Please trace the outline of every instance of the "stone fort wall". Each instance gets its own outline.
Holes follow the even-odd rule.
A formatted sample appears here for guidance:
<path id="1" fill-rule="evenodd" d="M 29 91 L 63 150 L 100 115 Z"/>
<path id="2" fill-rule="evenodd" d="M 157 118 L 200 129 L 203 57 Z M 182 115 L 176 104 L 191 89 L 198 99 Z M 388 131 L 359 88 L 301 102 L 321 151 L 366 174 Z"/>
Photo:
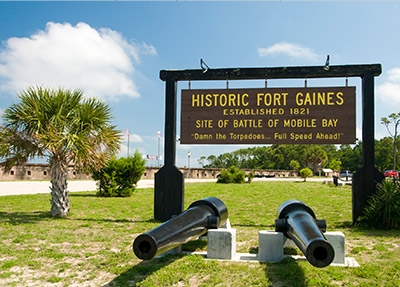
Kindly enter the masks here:
<path id="1" fill-rule="evenodd" d="M 28 164 L 24 166 L 15 166 L 7 173 L 4 172 L 4 167 L 0 167 L 0 180 L 4 181 L 23 180 L 50 180 L 49 172 L 49 168 L 47 164 Z M 218 168 L 192 168 L 182 167 L 184 168 L 179 168 L 185 178 L 192 178 L 205 179 L 216 178 L 222 170 Z M 291 171 L 284 170 L 243 170 L 247 173 L 252 171 L 255 176 L 264 176 L 287 177 L 297 176 L 296 171 L 290 170 Z M 67 178 L 70 180 L 92 180 L 91 175 L 78 173 L 74 170 L 74 166 L 72 165 L 68 167 L 68 174 Z M 158 167 L 147 167 L 141 179 L 154 179 L 155 175 L 159 169 Z"/>

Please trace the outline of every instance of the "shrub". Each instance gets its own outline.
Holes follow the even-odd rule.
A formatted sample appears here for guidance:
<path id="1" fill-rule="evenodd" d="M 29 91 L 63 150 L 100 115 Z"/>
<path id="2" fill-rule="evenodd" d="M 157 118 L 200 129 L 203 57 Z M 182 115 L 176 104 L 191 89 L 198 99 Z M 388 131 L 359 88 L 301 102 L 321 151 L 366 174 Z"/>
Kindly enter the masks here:
<path id="1" fill-rule="evenodd" d="M 400 229 L 400 181 L 395 179 L 387 179 L 377 186 L 377 190 L 375 194 L 371 196 L 360 220 L 361 224 L 365 224 L 369 227 L 373 227 L 377 229 Z"/>
<path id="2" fill-rule="evenodd" d="M 137 150 L 134 155 L 126 158 L 112 158 L 102 169 L 93 172 L 92 177 L 97 183 L 98 188 L 97 192 L 97 196 L 104 197 L 127 197 L 131 196 L 135 189 L 137 183 L 142 176 L 145 170 L 145 162 Z"/>
<path id="3" fill-rule="evenodd" d="M 247 179 L 247 183 L 251 183 L 251 182 L 254 177 L 254 173 L 252 171 L 250 172 L 246 175 Z"/>
<path id="4" fill-rule="evenodd" d="M 220 177 L 218 178 L 217 183 L 244 183 L 245 181 L 245 175 L 244 171 L 239 170 L 237 167 L 233 166 L 232 165 L 229 169 L 225 169 L 221 171 Z"/>
<path id="5" fill-rule="evenodd" d="M 305 179 L 303 180 L 306 181 L 306 178 L 312 176 L 312 174 L 313 174 L 311 169 L 307 167 L 300 170 L 300 176 Z"/>

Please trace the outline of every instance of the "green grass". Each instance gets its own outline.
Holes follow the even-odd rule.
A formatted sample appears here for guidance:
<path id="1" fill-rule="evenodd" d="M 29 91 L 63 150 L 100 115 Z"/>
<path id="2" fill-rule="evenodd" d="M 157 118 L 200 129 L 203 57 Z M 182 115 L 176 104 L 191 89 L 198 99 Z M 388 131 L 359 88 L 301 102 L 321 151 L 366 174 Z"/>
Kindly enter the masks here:
<path id="1" fill-rule="evenodd" d="M 80 192 L 70 194 L 71 208 L 70 216 L 65 219 L 50 218 L 50 195 L 41 194 L 0 197 L 0 286 L 189 286 L 346 286 L 400 286 L 400 230 L 384 231 L 360 229 L 351 225 L 351 186 L 337 187 L 316 182 L 302 182 L 254 182 L 247 184 L 190 183 L 185 186 L 185 208 L 194 201 L 209 196 L 217 196 L 227 205 L 231 224 L 237 231 L 237 252 L 256 252 L 258 247 L 258 230 L 272 230 L 278 207 L 287 199 L 298 199 L 312 207 L 318 219 L 326 219 L 329 231 L 342 231 L 346 236 L 346 256 L 355 258 L 362 267 L 356 268 L 346 268 L 330 266 L 321 269 L 313 267 L 307 262 L 287 258 L 279 263 L 250 263 L 207 260 L 195 255 L 169 255 L 146 261 L 138 260 L 132 251 L 132 243 L 136 236 L 159 225 L 153 218 L 153 189 L 138 189 L 131 198 L 97 198 L 94 192 Z M 204 241 L 194 241 L 184 246 L 187 250 L 207 250 Z"/>

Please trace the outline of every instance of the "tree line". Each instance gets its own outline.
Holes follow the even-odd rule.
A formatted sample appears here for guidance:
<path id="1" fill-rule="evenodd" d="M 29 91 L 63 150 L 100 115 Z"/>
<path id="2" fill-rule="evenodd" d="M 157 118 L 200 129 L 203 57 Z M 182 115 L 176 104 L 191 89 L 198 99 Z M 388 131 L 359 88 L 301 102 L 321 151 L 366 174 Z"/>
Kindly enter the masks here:
<path id="1" fill-rule="evenodd" d="M 362 163 L 362 143 L 360 141 L 353 145 L 335 145 L 331 144 L 323 145 L 303 145 L 275 144 L 268 146 L 259 146 L 239 149 L 232 152 L 218 155 L 201 156 L 198 160 L 200 166 L 210 168 L 227 168 L 231 166 L 235 166 L 242 169 L 262 169 L 285 170 L 290 170 L 308 167 L 315 173 L 321 168 L 329 168 L 333 170 L 347 170 L 355 172 Z M 386 137 L 379 140 L 375 140 L 375 165 L 381 171 L 388 170 L 393 168 L 393 154 L 394 146 L 392 137 Z"/>

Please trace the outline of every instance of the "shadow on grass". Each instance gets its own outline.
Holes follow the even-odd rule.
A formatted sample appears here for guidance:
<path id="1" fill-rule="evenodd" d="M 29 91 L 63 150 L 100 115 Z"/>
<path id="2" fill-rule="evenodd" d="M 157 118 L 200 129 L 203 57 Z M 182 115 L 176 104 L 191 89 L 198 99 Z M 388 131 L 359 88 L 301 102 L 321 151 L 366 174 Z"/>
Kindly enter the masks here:
<path id="1" fill-rule="evenodd" d="M 234 223 L 236 224 L 232 224 L 232 228 L 241 227 L 252 227 L 262 229 L 260 230 L 267 228 L 274 228 L 275 226 L 275 224 L 265 225 L 267 224 L 240 224 L 240 223 L 238 224 Z"/>
<path id="2" fill-rule="evenodd" d="M 364 236 L 375 237 L 400 237 L 400 229 L 394 229 L 386 230 L 380 229 L 382 230 L 366 227 L 368 226 L 360 226 L 356 225 L 351 228 L 354 235 L 355 234 L 360 234 Z"/>
<path id="3" fill-rule="evenodd" d="M 99 197 L 94 193 L 80 193 L 82 192 L 74 193 L 76 192 L 72 193 L 71 192 L 67 195 L 70 197 Z"/>
<path id="4" fill-rule="evenodd" d="M 183 254 L 177 255 L 167 254 L 147 261 L 143 261 L 116 277 L 110 282 L 101 287 L 115 287 L 113 286 L 123 287 L 138 286 L 142 282 L 143 286 L 147 286 L 144 281 L 154 273 L 180 259 L 184 256 Z M 269 279 L 270 285 L 268 286 L 293 287 L 306 287 L 307 285 L 304 273 L 296 260 L 291 257 L 287 257 L 278 263 L 261 263 L 265 265 L 265 276 Z M 148 282 L 149 286 L 153 286 L 152 282 Z M 227 278 L 227 282 L 229 282 L 229 278 Z"/>
<path id="5" fill-rule="evenodd" d="M 35 223 L 52 218 L 50 212 L 51 211 L 37 211 L 33 212 L 0 212 L 0 223 L 6 223 L 6 222 L 12 225 L 15 225 L 31 223 Z"/>
<path id="6" fill-rule="evenodd" d="M 303 287 L 307 286 L 304 273 L 302 269 L 299 265 L 297 261 L 291 257 L 285 257 L 283 260 L 277 263 L 266 263 L 266 275 L 270 282 L 270 286 L 293 287 Z"/>
<path id="7" fill-rule="evenodd" d="M 68 217 L 64 218 L 52 217 L 50 211 L 35 211 L 31 212 L 0 212 L 0 224 L 4 223 L 8 223 L 12 225 L 16 225 L 33 223 L 37 223 L 46 220 L 59 220 L 76 221 L 108 223 L 155 223 L 160 222 L 154 219 L 142 220 L 122 219 L 92 218 L 74 218 Z"/>
<path id="8" fill-rule="evenodd" d="M 199 239 L 190 241 L 182 245 L 182 253 L 178 254 L 174 254 L 173 250 L 163 254 L 150 260 L 143 261 L 124 272 L 115 278 L 110 282 L 101 287 L 111 287 L 116 286 L 120 287 L 129 286 L 135 286 L 142 281 L 146 280 L 147 277 L 151 275 L 155 272 L 167 266 L 175 261 L 180 259 L 187 255 L 184 253 L 189 253 L 200 250 L 204 250 L 207 245 L 207 241 Z"/>
<path id="9" fill-rule="evenodd" d="M 124 272 L 115 278 L 110 282 L 101 287 L 115 287 L 113 286 L 124 287 L 137 286 L 137 284 L 144 280 L 149 276 L 161 269 L 165 267 L 184 256 L 183 254 L 177 255 L 167 254 L 147 261 L 143 261 Z"/>
<path id="10" fill-rule="evenodd" d="M 64 219 L 66 220 L 75 221 L 82 221 L 106 223 L 161 223 L 160 221 L 153 219 L 144 220 L 124 219 L 117 219 L 97 218 L 70 218 L 68 217 Z"/>
<path id="11" fill-rule="evenodd" d="M 344 222 L 339 222 L 332 224 L 331 224 L 330 228 L 333 229 L 345 229 L 354 228 L 354 226 L 352 222 L 350 221 L 342 221 Z"/>

